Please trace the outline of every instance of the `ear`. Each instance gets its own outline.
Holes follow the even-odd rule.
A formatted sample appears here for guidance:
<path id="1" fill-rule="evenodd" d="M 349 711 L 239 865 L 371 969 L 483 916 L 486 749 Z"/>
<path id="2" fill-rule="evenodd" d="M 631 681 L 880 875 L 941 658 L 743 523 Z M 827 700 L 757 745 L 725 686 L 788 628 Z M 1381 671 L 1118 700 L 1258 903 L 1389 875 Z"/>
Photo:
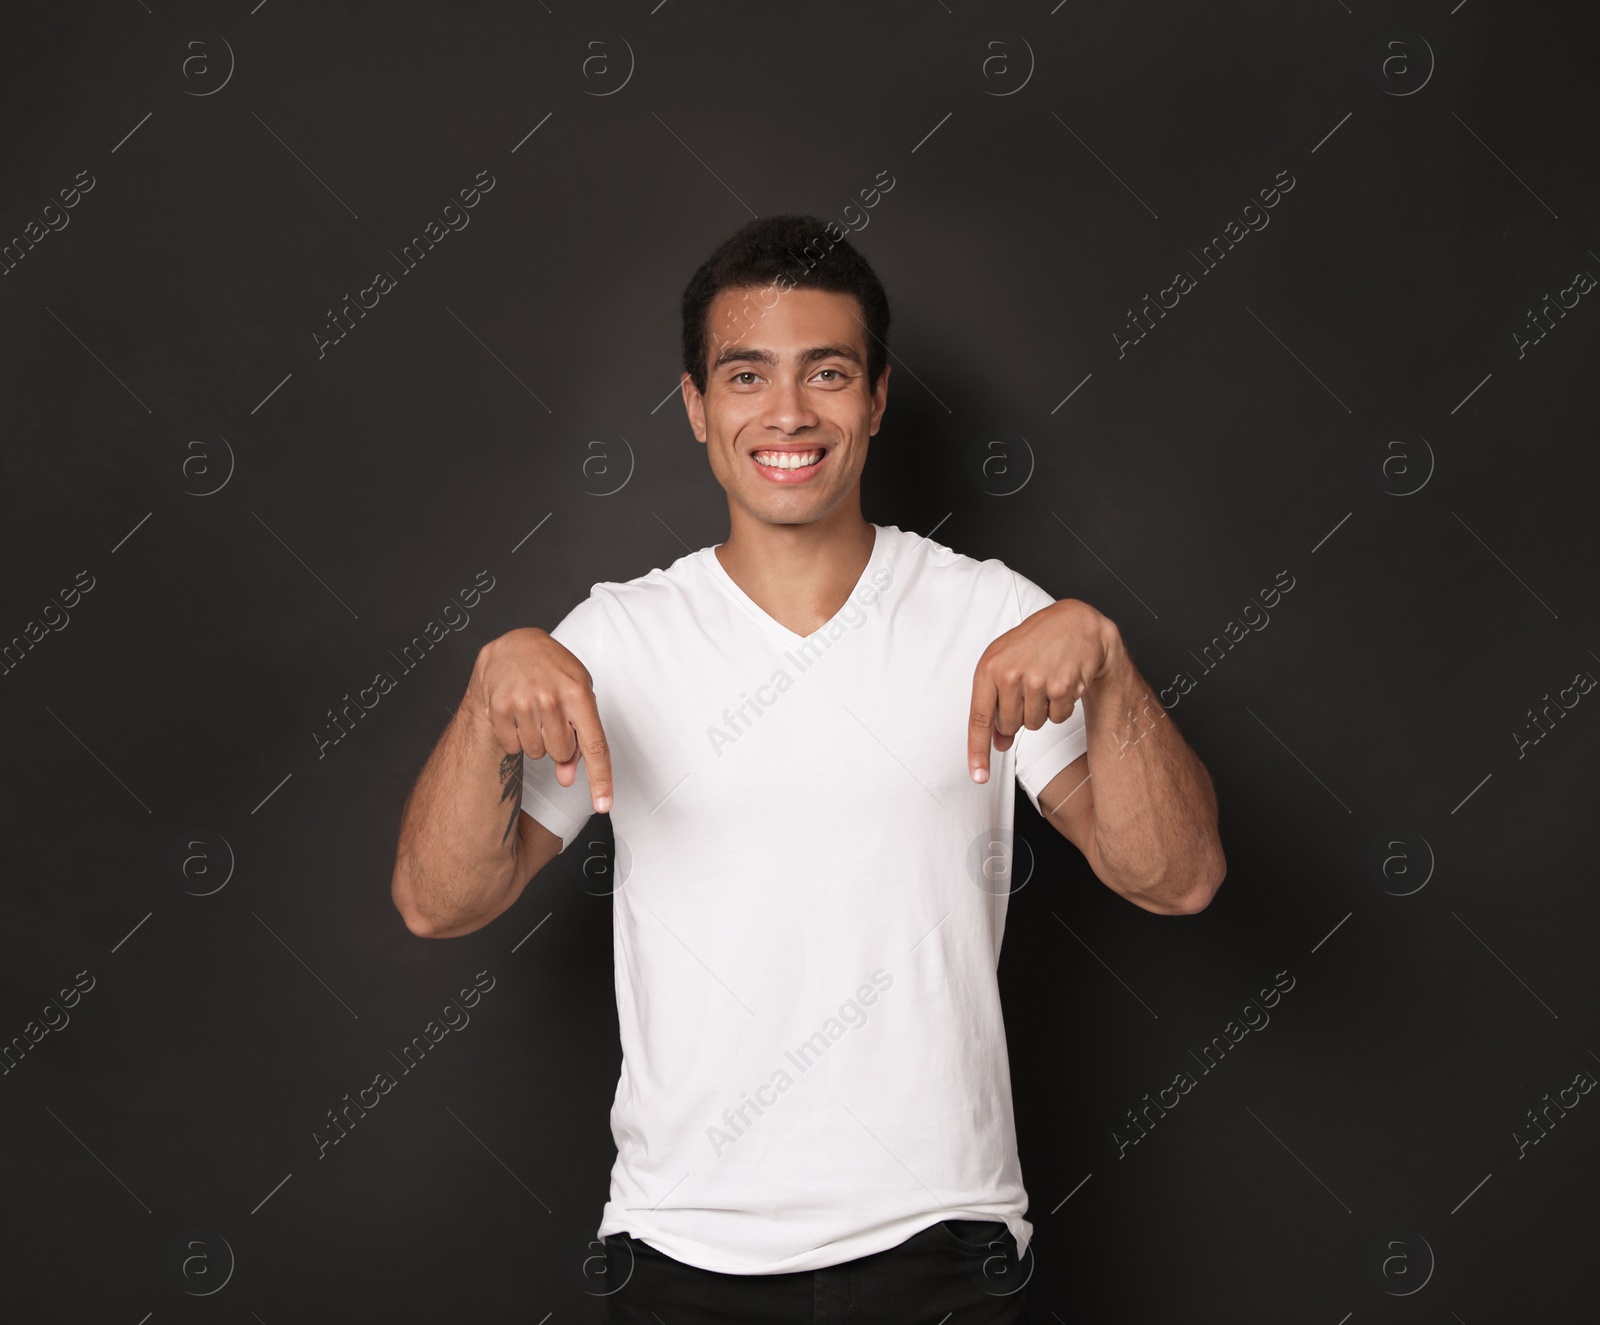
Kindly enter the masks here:
<path id="1" fill-rule="evenodd" d="M 690 375 L 685 371 L 681 377 L 680 388 L 688 419 L 697 441 L 703 444 L 707 442 L 707 433 L 705 423 L 704 399 L 694 384 Z"/>
<path id="2" fill-rule="evenodd" d="M 869 436 L 875 436 L 880 427 L 882 418 L 886 408 L 888 380 L 893 366 L 886 362 L 873 395 L 873 403 Z"/>

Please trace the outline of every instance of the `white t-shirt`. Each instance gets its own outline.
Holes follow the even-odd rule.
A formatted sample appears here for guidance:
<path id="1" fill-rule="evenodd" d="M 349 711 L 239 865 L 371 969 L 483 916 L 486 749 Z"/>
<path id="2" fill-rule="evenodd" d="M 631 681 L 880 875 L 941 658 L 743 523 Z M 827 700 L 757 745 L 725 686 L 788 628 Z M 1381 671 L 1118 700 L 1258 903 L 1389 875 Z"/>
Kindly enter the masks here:
<path id="1" fill-rule="evenodd" d="M 1031 800 L 1087 747 L 1081 701 L 1065 722 L 1019 732 L 1009 752 L 991 751 L 989 782 L 973 783 L 967 769 L 967 729 L 975 664 L 990 642 L 1054 599 L 997 559 L 978 561 L 895 526 L 875 526 L 874 553 L 844 608 L 809 638 L 782 627 L 737 586 L 708 546 L 626 583 L 600 582 L 550 633 L 588 667 L 612 759 L 616 868 L 613 897 L 614 973 L 623 1061 L 610 1119 L 618 1153 L 597 1237 L 626 1230 L 682 1262 L 720 1272 L 762 1274 L 819 1268 L 887 1249 L 945 1218 L 1003 1219 L 1024 1252 L 1032 1232 L 1016 1146 L 1007 1055 L 996 973 L 1006 914 L 1015 777 Z M 585 764 L 563 789 L 548 757 L 526 763 L 521 808 L 571 846 L 593 813 Z"/>

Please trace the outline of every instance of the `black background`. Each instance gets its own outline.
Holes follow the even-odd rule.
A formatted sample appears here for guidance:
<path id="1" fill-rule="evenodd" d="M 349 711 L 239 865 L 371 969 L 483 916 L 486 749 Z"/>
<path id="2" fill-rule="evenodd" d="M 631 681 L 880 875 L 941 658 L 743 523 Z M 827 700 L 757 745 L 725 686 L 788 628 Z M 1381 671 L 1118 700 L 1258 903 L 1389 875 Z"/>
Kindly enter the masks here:
<path id="1" fill-rule="evenodd" d="M 5 357 L 1 640 L 18 642 L 0 682 L 6 776 L 0 1040 L 15 1042 L 76 974 L 93 988 L 0 1079 L 6 1317 L 34 1321 L 598 1321 L 580 1271 L 615 1154 L 606 1119 L 618 1065 L 603 817 L 492 926 L 453 941 L 411 937 L 388 897 L 399 810 L 486 640 L 519 625 L 551 626 L 599 579 L 627 580 L 727 535 L 726 505 L 677 402 L 679 292 L 699 260 L 749 216 L 799 210 L 852 225 L 893 300 L 891 401 L 863 480 L 864 515 L 1013 567 L 1115 619 L 1134 657 L 1164 702 L 1217 781 L 1229 876 L 1205 913 L 1158 918 L 1113 895 L 1018 796 L 1036 871 L 1014 898 L 1001 971 L 1033 1246 L 1032 1312 L 1039 1321 L 1560 1321 L 1592 1318 L 1599 1099 L 1528 1120 L 1596 1058 L 1594 770 L 1600 696 L 1530 729 L 1529 710 L 1599 664 L 1593 511 L 1598 292 L 1574 300 L 1577 272 L 1599 276 L 1593 8 L 1332 0 L 1218 5 L 1045 3 L 351 5 L 115 3 L 7 15 L 0 236 L 8 244 L 85 170 L 95 185 L 0 282 Z M 482 971 L 494 982 L 464 1027 L 319 1159 L 325 1116 Z M 315 732 L 482 570 L 495 588 L 344 740 L 320 751 Z M 483 170 L 496 182 L 447 238 L 320 357 L 314 332 Z M 1142 1140 L 1127 1119 L 1279 974 L 1294 987 Z M 1295 184 L 1211 271 L 1198 256 L 1283 171 Z M 1002 497 L 970 479 L 973 450 L 1004 436 L 1026 484 Z M 1184 270 L 1196 284 L 1130 348 L 1127 318 Z M 35 645 L 24 631 L 79 575 L 94 587 Z M 1281 574 L 1294 583 L 1257 630 L 1240 613 Z M 883 171 L 895 182 L 870 211 L 845 212 Z M 1529 348 L 1517 340 L 1548 298 L 1553 327 Z"/>

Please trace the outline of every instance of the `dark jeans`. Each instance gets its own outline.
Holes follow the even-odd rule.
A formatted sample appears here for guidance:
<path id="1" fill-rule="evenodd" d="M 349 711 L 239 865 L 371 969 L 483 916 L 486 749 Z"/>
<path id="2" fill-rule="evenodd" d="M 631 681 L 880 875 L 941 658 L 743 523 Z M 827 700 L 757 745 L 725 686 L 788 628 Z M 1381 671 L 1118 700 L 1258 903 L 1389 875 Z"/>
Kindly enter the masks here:
<path id="1" fill-rule="evenodd" d="M 1032 1249 L 1019 1261 L 1015 1240 L 1002 1221 L 946 1220 L 935 1224 L 891 1248 L 821 1269 L 770 1274 L 731 1274 L 686 1265 L 626 1233 L 605 1237 L 605 1287 L 608 1325 L 833 1325 L 837 1322 L 868 1325 L 1013 1325 L 1023 1319 L 1026 1283 L 1033 1269 Z"/>

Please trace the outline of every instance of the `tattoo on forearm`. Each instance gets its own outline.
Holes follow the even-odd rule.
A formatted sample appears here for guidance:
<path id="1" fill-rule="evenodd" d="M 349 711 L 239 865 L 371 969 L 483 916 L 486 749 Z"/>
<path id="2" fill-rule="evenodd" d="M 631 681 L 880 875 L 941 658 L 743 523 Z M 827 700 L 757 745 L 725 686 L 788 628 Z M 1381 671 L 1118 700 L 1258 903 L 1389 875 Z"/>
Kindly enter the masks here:
<path id="1" fill-rule="evenodd" d="M 502 787 L 500 799 L 502 804 L 511 801 L 511 811 L 501 838 L 502 846 L 510 836 L 520 809 L 524 754 L 520 751 L 502 758 L 498 771 Z"/>

